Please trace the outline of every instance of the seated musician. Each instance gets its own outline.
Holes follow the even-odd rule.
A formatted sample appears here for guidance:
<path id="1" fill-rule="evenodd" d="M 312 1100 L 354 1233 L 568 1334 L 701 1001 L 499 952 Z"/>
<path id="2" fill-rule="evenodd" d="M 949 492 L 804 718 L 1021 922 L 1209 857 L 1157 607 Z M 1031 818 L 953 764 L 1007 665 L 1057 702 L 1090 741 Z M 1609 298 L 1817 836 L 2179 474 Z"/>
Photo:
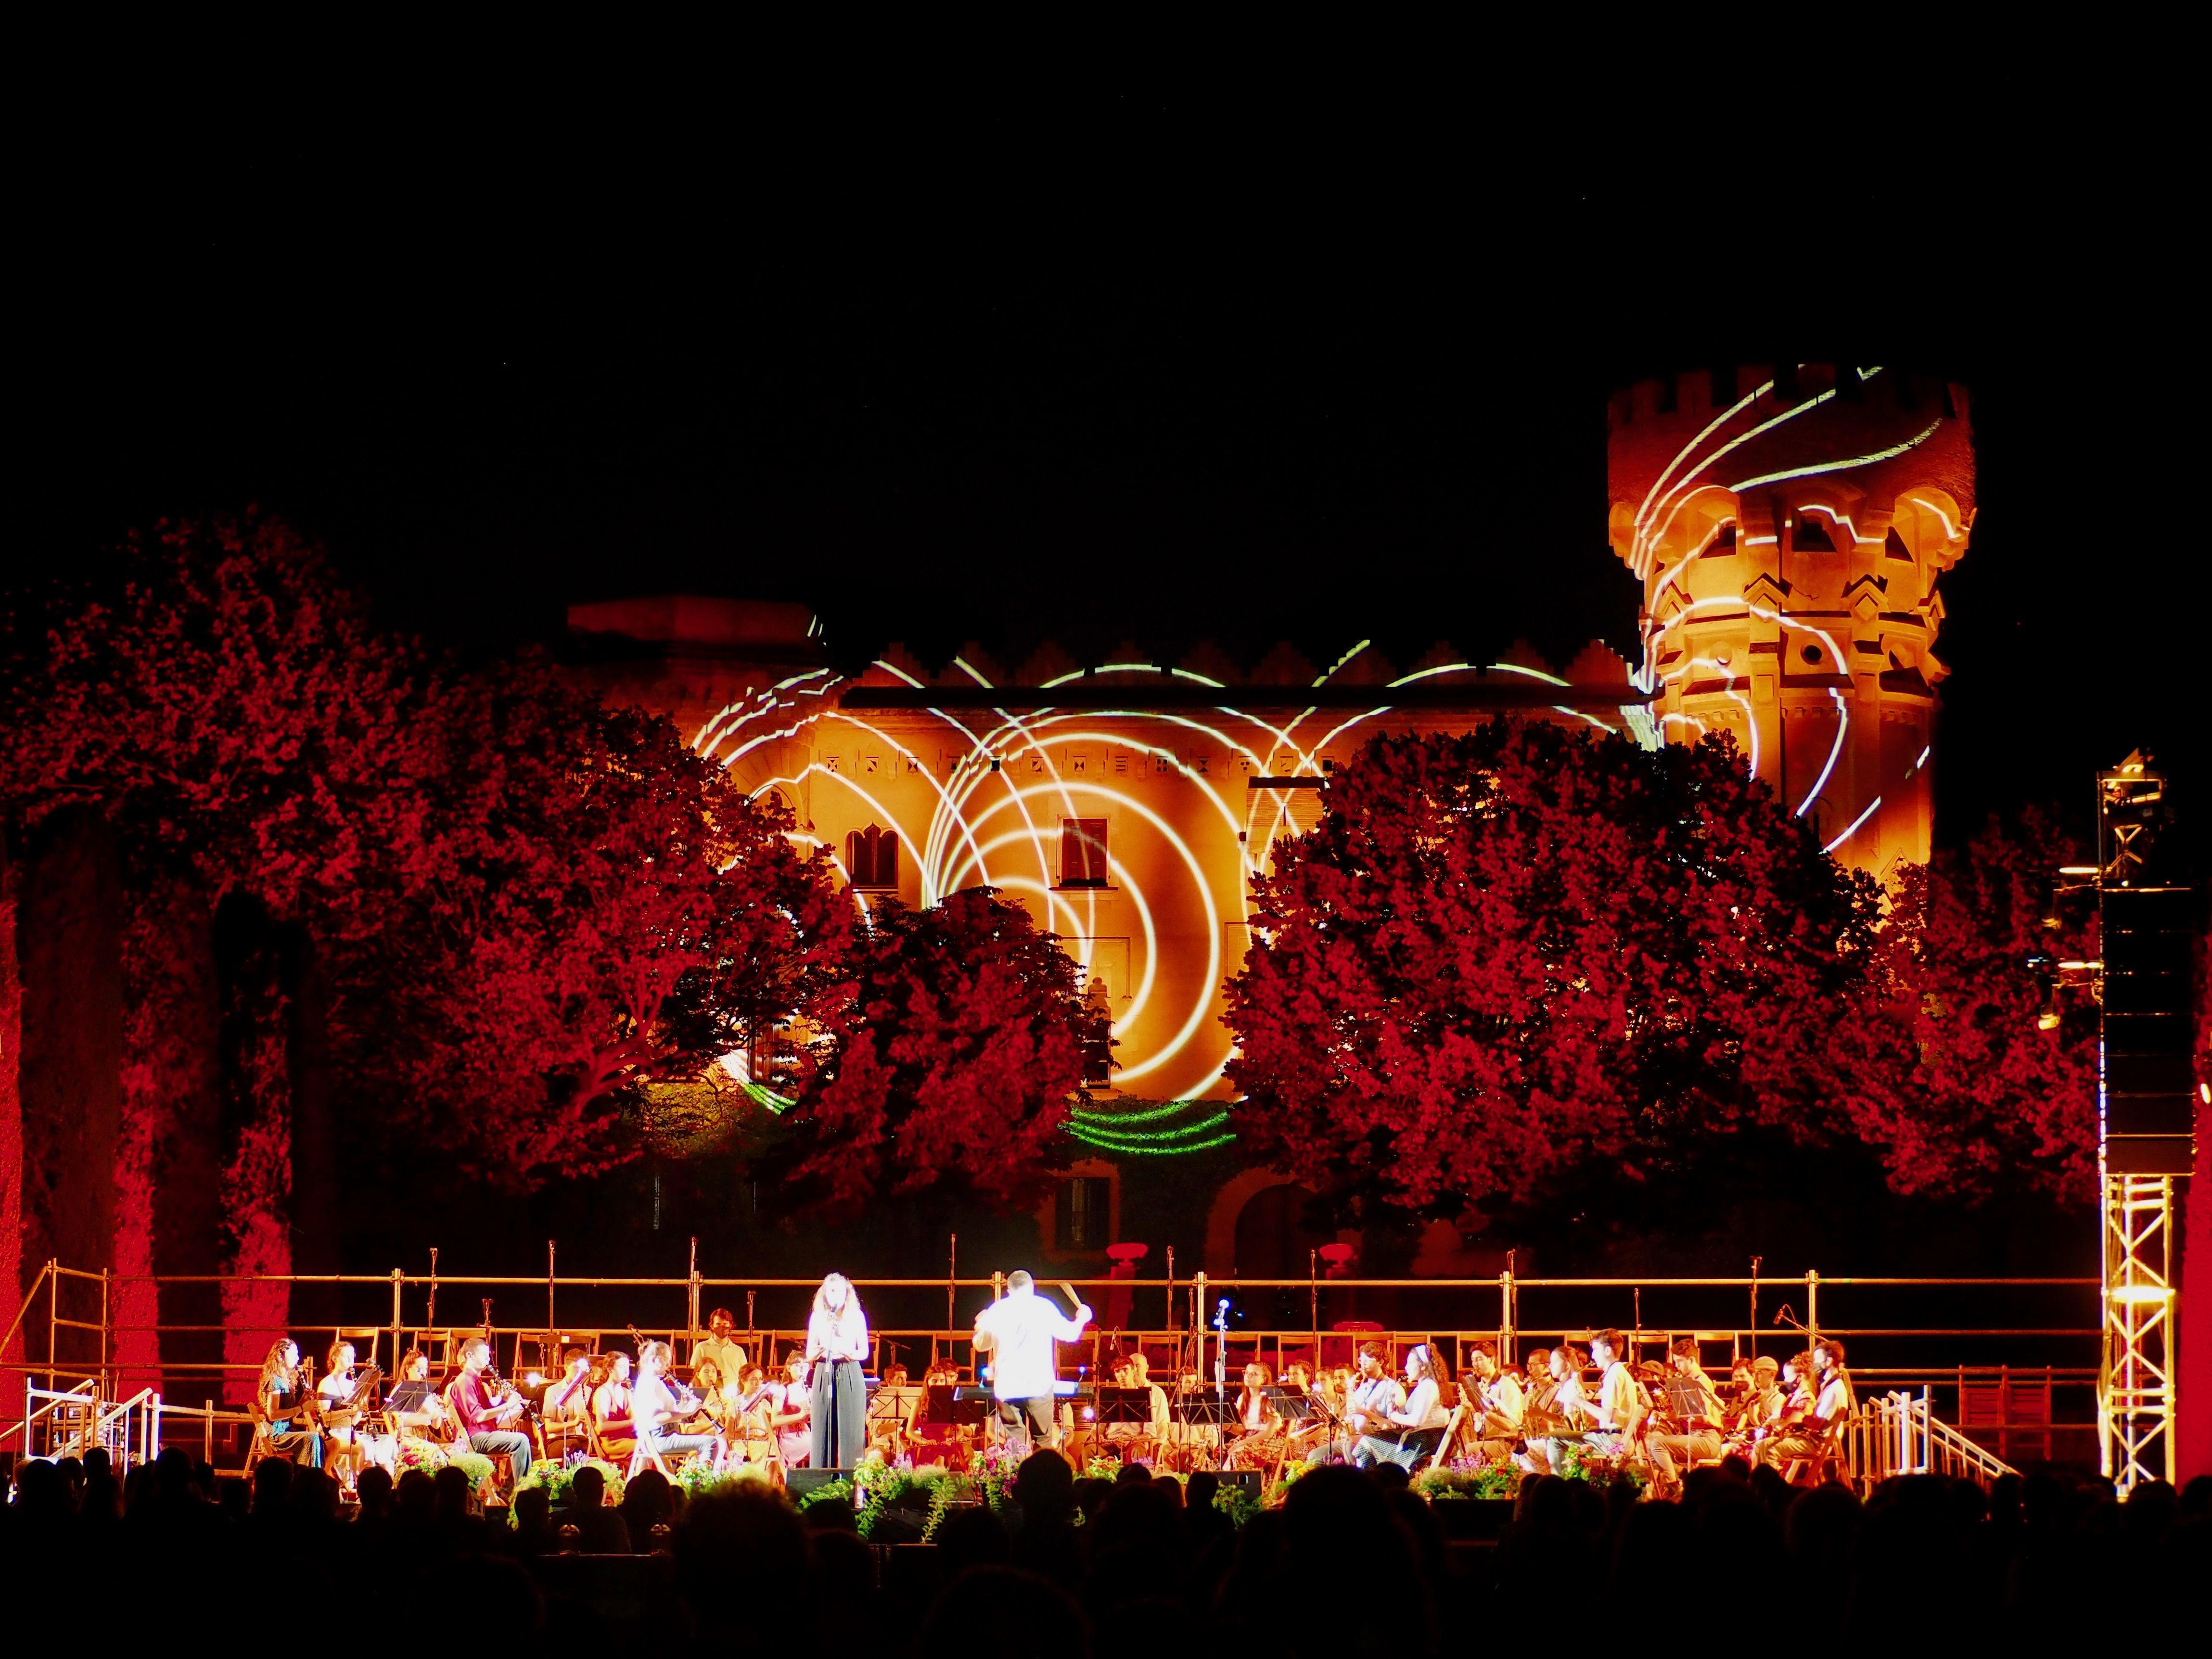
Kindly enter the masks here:
<path id="1" fill-rule="evenodd" d="M 1289 1456 L 1303 1460 L 1326 1433 L 1326 1423 L 1319 1411 L 1310 1409 L 1302 1419 L 1285 1416 L 1284 1431 L 1289 1442 Z M 1292 1360 L 1285 1365 L 1280 1383 L 1285 1390 L 1293 1390 L 1310 1403 L 1318 1396 L 1312 1366 L 1304 1360 Z"/>
<path id="2" fill-rule="evenodd" d="M 593 1389 L 591 1410 L 597 1428 L 602 1455 L 610 1459 L 626 1459 L 635 1449 L 635 1432 L 633 1420 L 629 1357 L 618 1351 L 604 1355 L 605 1376 Z"/>
<path id="3" fill-rule="evenodd" d="M 1582 1352 L 1565 1341 L 1550 1352 L 1546 1362 L 1551 1389 L 1541 1403 L 1546 1426 L 1555 1432 L 1540 1441 L 1531 1439 L 1523 1455 L 1523 1468 L 1537 1473 L 1558 1473 L 1565 1470 L 1565 1452 L 1571 1443 L 1557 1437 L 1556 1431 L 1581 1431 L 1587 1403 L 1581 1376 L 1587 1362 Z"/>
<path id="4" fill-rule="evenodd" d="M 726 1436 L 737 1420 L 738 1387 L 734 1375 L 726 1379 L 718 1364 L 711 1358 L 702 1360 L 694 1370 L 690 1385 L 697 1401 L 696 1409 L 687 1419 L 684 1425 L 687 1432 L 723 1432 Z"/>
<path id="5" fill-rule="evenodd" d="M 1601 1371 L 1600 1390 L 1595 1399 L 1581 1398 L 1573 1408 L 1577 1419 L 1589 1425 L 1583 1443 L 1587 1449 L 1605 1456 L 1626 1459 L 1640 1444 L 1639 1431 L 1649 1408 L 1647 1397 L 1637 1383 L 1626 1358 L 1627 1346 L 1620 1331 L 1609 1328 L 1593 1335 L 1591 1358 Z M 1673 1479 L 1673 1465 L 1662 1449 L 1644 1448 L 1663 1482 Z"/>
<path id="6" fill-rule="evenodd" d="M 447 1387 L 447 1402 L 459 1420 L 467 1449 L 482 1455 L 507 1457 L 508 1480 L 505 1493 L 511 1501 L 513 1486 L 530 1469 L 532 1450 L 531 1437 L 517 1426 L 527 1405 L 520 1396 L 501 1399 L 485 1374 L 491 1363 L 490 1344 L 481 1335 L 464 1339 L 459 1352 L 460 1371 Z"/>
<path id="7" fill-rule="evenodd" d="M 734 1340 L 734 1317 L 728 1309 L 715 1308 L 709 1316 L 708 1334 L 695 1342 L 690 1358 L 695 1388 L 699 1367 L 708 1360 L 714 1361 L 724 1379 L 735 1379 L 742 1374 L 749 1360 L 744 1348 Z"/>
<path id="8" fill-rule="evenodd" d="M 1429 1343 L 1416 1344 L 1407 1353 L 1406 1367 L 1409 1388 L 1401 1404 L 1385 1407 L 1379 1415 L 1366 1414 L 1367 1426 L 1353 1447 L 1352 1461 L 1364 1468 L 1385 1461 L 1412 1469 L 1424 1455 L 1433 1452 L 1437 1434 L 1446 1425 L 1449 1414 L 1443 1404 L 1442 1388 L 1448 1380 L 1448 1369 Z"/>
<path id="9" fill-rule="evenodd" d="M 541 1421 L 547 1442 L 549 1455 L 558 1457 L 586 1443 L 586 1419 L 592 1388 L 591 1358 L 582 1347 L 569 1347 L 563 1355 L 563 1375 L 548 1386 L 541 1400 Z"/>
<path id="10" fill-rule="evenodd" d="M 1749 1381 L 1729 1422 L 1731 1444 L 1746 1446 L 1759 1431 L 1766 1428 L 1779 1411 L 1783 1396 L 1778 1381 L 1779 1364 L 1771 1356 L 1760 1356 L 1750 1361 Z"/>
<path id="11" fill-rule="evenodd" d="M 387 1411 L 386 1419 L 400 1443 L 413 1440 L 442 1452 L 453 1444 L 454 1426 L 444 1401 L 434 1395 L 428 1395 L 420 1408 L 413 1411 Z M 397 1381 L 401 1383 L 429 1382 L 430 1368 L 428 1356 L 422 1349 L 413 1348 L 403 1354 L 397 1370 Z"/>
<path id="12" fill-rule="evenodd" d="M 316 1392 L 322 1408 L 330 1465 L 349 1487 L 356 1482 L 361 1469 L 373 1463 L 395 1473 L 397 1467 L 397 1439 L 392 1435 L 377 1432 L 361 1409 L 364 1380 L 374 1389 L 374 1370 L 366 1379 L 356 1376 L 356 1350 L 351 1342 L 335 1340 L 327 1352 L 325 1374 L 318 1382 Z"/>
<path id="13" fill-rule="evenodd" d="M 776 1435 L 778 1459 L 786 1470 L 808 1465 L 811 1452 L 811 1397 L 808 1380 L 809 1365 L 801 1349 L 794 1349 L 787 1361 L 784 1381 L 772 1385 L 768 1424 Z"/>
<path id="14" fill-rule="evenodd" d="M 1121 1420 L 1105 1423 L 1099 1437 L 1107 1450 L 1125 1462 L 1154 1454 L 1160 1440 L 1166 1435 L 1171 1422 L 1165 1389 L 1150 1381 L 1148 1358 L 1139 1351 L 1133 1350 L 1118 1358 L 1113 1372 L 1115 1388 L 1147 1390 L 1146 1416 L 1144 1422 Z"/>
<path id="15" fill-rule="evenodd" d="M 1791 1364 L 1800 1370 L 1801 1388 L 1811 1390 L 1810 1401 L 1793 1421 L 1762 1443 L 1759 1454 L 1761 1460 L 1779 1468 L 1793 1461 L 1815 1459 L 1829 1451 L 1837 1430 L 1855 1407 L 1853 1393 L 1844 1366 L 1844 1347 L 1838 1339 L 1824 1338 L 1815 1343 L 1810 1356 L 1801 1355 Z"/>
<path id="16" fill-rule="evenodd" d="M 257 1385 L 256 1403 L 266 1430 L 264 1443 L 270 1453 L 319 1468 L 324 1462 L 324 1441 L 314 1423 L 314 1406 L 301 1374 L 299 1349 L 289 1338 L 281 1338 L 271 1346 L 263 1365 Z"/>
<path id="17" fill-rule="evenodd" d="M 769 1425 L 770 1399 L 775 1391 L 760 1364 L 748 1364 L 739 1375 L 734 1386 L 724 1391 L 732 1415 L 726 1427 L 729 1461 L 769 1465 L 777 1455 L 776 1437 Z"/>
<path id="18" fill-rule="evenodd" d="M 1406 1395 L 1388 1368 L 1387 1350 L 1382 1343 L 1370 1340 L 1361 1343 L 1357 1352 L 1358 1375 L 1347 1393 L 1340 1416 L 1341 1433 L 1310 1453 L 1308 1464 L 1352 1460 L 1360 1440 L 1370 1434 L 1396 1436 L 1387 1413 L 1403 1406 Z"/>
<path id="19" fill-rule="evenodd" d="M 671 1454 L 708 1454 L 712 1466 L 720 1470 L 726 1462 L 726 1442 L 718 1428 L 708 1432 L 685 1431 L 682 1422 L 690 1414 L 670 1387 L 666 1376 L 674 1357 L 668 1343 L 653 1340 L 641 1345 L 638 1358 L 638 1376 L 632 1391 L 631 1411 L 636 1431 L 637 1449 L 668 1474 L 664 1460 Z"/>
<path id="20" fill-rule="evenodd" d="M 1468 1362 L 1468 1387 L 1467 1392 L 1472 1414 L 1477 1414 L 1475 1437 L 1483 1452 L 1492 1462 L 1508 1460 L 1522 1433 L 1526 1399 L 1518 1380 L 1498 1364 L 1495 1343 L 1480 1340 L 1472 1347 Z"/>
<path id="21" fill-rule="evenodd" d="M 1664 1408 L 1646 1444 L 1663 1449 L 1676 1469 L 1717 1459 L 1723 1454 L 1723 1410 L 1712 1382 L 1700 1365 L 1695 1338 L 1684 1336 L 1672 1343 L 1668 1357 L 1668 1374 L 1663 1385 Z"/>
<path id="22" fill-rule="evenodd" d="M 1235 1437 L 1222 1463 L 1224 1468 L 1238 1470 L 1265 1470 L 1275 1465 L 1287 1452 L 1287 1438 L 1283 1431 L 1280 1413 L 1265 1392 L 1272 1379 L 1267 1365 L 1255 1362 L 1244 1367 L 1242 1389 L 1237 1397 Z"/>

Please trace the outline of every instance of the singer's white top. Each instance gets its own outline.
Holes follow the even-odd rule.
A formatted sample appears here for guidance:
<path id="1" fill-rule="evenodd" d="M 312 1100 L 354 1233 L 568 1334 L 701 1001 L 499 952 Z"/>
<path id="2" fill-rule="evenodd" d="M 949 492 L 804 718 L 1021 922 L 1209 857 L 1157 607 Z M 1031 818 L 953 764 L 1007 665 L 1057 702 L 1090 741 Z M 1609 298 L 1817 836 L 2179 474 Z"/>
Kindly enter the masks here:
<path id="1" fill-rule="evenodd" d="M 1018 1401 L 1051 1395 L 1057 1372 L 1056 1343 L 1079 1340 L 1091 1312 L 1086 1305 L 1075 1321 L 1060 1316 L 1054 1304 L 1036 1294 L 1033 1287 L 1011 1292 L 983 1311 L 976 1325 L 976 1347 L 991 1354 L 993 1389 L 998 1400 Z"/>
<path id="2" fill-rule="evenodd" d="M 848 1300 L 842 1316 L 835 1317 L 820 1310 L 811 1314 L 804 1355 L 809 1359 L 825 1357 L 834 1360 L 863 1361 L 868 1354 L 869 1346 L 866 1322 L 856 1298 Z"/>

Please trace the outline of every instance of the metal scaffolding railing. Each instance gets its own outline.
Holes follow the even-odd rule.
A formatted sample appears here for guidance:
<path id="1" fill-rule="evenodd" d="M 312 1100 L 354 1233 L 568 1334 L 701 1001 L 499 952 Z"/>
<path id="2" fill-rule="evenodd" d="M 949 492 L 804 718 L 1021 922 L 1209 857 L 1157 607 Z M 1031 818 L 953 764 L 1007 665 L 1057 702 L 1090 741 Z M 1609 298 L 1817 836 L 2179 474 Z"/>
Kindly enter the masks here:
<path id="1" fill-rule="evenodd" d="M 1477 1341 L 1509 1356 L 1615 1327 L 1645 1351 L 1681 1334 L 1696 1337 L 1710 1366 L 1754 1353 L 1784 1358 L 1823 1334 L 1845 1339 L 1861 1384 L 1922 1391 L 1931 1412 L 1996 1378 L 2033 1374 L 2046 1383 L 2038 1415 L 2014 1425 L 1982 1407 L 1973 1429 L 2093 1430 L 2099 1331 L 2096 1278 L 1735 1276 L 1626 1278 L 1325 1279 L 1316 1259 L 1306 1278 L 1176 1276 L 1170 1253 L 1166 1277 L 1048 1279 L 1039 1289 L 1066 1288 L 1111 1318 L 1064 1356 L 1070 1371 L 1092 1372 L 1123 1347 L 1143 1346 L 1160 1368 L 1239 1370 L 1247 1359 L 1346 1358 L 1358 1340 L 1436 1341 L 1460 1371 Z M 0 1369 L 57 1394 L 85 1383 L 104 1401 L 154 1386 L 174 1401 L 208 1400 L 256 1371 L 278 1324 L 314 1358 L 342 1330 L 388 1367 L 408 1346 L 441 1346 L 452 1332 L 488 1329 L 500 1344 L 499 1363 L 516 1374 L 557 1366 L 563 1347 L 627 1342 L 629 1330 L 678 1340 L 703 1334 L 705 1310 L 742 1310 L 738 1342 L 769 1361 L 800 1342 L 815 1278 L 709 1276 L 698 1270 L 696 1249 L 689 1273 L 659 1277 L 559 1275 L 550 1247 L 546 1273 L 455 1276 L 439 1270 L 363 1274 L 131 1276 L 44 1264 L 0 1347 Z M 897 1359 L 915 1373 L 941 1354 L 968 1369 L 969 1318 L 1003 1290 L 1004 1278 L 856 1278 L 872 1322 L 878 1370 Z M 160 1306 L 184 1290 L 283 1285 L 284 1314 L 267 1328 L 118 1320 L 127 1288 L 150 1284 Z M 191 1409 L 204 1443 L 243 1418 L 210 1405 Z M 0 1444 L 26 1425 L 0 1388 Z M 1223 1298 L 1243 1317 L 1224 1331 L 1212 1323 Z M 2053 1408 L 2053 1395 L 2080 1395 L 2080 1417 Z M 1960 1319 L 1961 1299 L 1988 1316 Z"/>

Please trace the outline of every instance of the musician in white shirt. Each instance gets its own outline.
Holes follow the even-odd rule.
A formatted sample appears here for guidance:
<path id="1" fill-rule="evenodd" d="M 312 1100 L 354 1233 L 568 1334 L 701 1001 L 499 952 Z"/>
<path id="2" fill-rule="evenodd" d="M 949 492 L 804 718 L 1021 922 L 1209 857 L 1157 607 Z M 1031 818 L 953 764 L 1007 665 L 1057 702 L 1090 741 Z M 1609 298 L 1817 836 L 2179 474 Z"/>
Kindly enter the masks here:
<path id="1" fill-rule="evenodd" d="M 1324 1443 L 1307 1456 L 1309 1466 L 1352 1459 L 1360 1440 L 1371 1432 L 1379 1431 L 1388 1420 L 1388 1413 L 1405 1404 L 1405 1394 L 1388 1369 L 1387 1350 L 1379 1341 L 1363 1341 L 1358 1352 L 1360 1380 L 1352 1386 L 1346 1398 L 1343 1423 L 1346 1434 Z"/>
<path id="2" fill-rule="evenodd" d="M 977 1313 L 972 1338 L 977 1352 L 990 1354 L 992 1387 L 1002 1422 L 1015 1434 L 1056 1449 L 1060 1433 L 1054 1390 L 1058 1364 L 1055 1343 L 1079 1341 L 1093 1313 L 1087 1304 L 1079 1304 L 1073 1320 L 1062 1316 L 1055 1305 L 1036 1294 L 1032 1275 L 1018 1269 L 1007 1277 L 1007 1295 Z"/>
<path id="3" fill-rule="evenodd" d="M 1681 1337 L 1671 1345 L 1668 1361 L 1671 1375 L 1666 1385 L 1668 1408 L 1664 1431 L 1651 1435 L 1649 1444 L 1663 1451 L 1677 1468 L 1719 1458 L 1723 1451 L 1721 1406 L 1710 1378 L 1700 1366 L 1695 1337 Z"/>
<path id="4" fill-rule="evenodd" d="M 1814 1343 L 1812 1352 L 1819 1379 L 1813 1405 L 1803 1417 L 1759 1447 L 1759 1459 L 1778 1467 L 1794 1460 L 1816 1458 L 1830 1449 L 1837 1428 L 1855 1407 L 1853 1391 L 1844 1368 L 1844 1346 L 1839 1340 L 1826 1337 Z"/>
<path id="5" fill-rule="evenodd" d="M 631 1391 L 631 1413 L 636 1426 L 637 1450 L 666 1474 L 671 1474 L 663 1459 L 670 1453 L 712 1453 L 712 1466 L 720 1470 L 727 1460 L 727 1445 L 721 1433 L 685 1433 L 678 1427 L 687 1413 L 668 1383 L 667 1373 L 674 1358 L 669 1343 L 653 1340 L 641 1345 L 637 1377 Z"/>
<path id="6" fill-rule="evenodd" d="M 1378 1424 L 1370 1416 L 1369 1431 L 1354 1443 L 1352 1462 L 1364 1468 L 1382 1462 L 1396 1462 L 1410 1469 L 1425 1449 L 1433 1449 L 1421 1437 L 1446 1425 L 1449 1414 L 1442 1406 L 1438 1363 L 1428 1344 L 1418 1344 L 1407 1354 L 1407 1376 L 1410 1386 L 1401 1406 L 1384 1407 Z"/>
<path id="7" fill-rule="evenodd" d="M 1474 1403 L 1481 1412 L 1475 1435 L 1484 1453 L 1495 1462 L 1509 1457 L 1522 1431 L 1526 1400 L 1517 1377 L 1499 1365 L 1494 1344 L 1483 1340 L 1474 1345 L 1468 1359 L 1467 1376 L 1473 1382 Z"/>

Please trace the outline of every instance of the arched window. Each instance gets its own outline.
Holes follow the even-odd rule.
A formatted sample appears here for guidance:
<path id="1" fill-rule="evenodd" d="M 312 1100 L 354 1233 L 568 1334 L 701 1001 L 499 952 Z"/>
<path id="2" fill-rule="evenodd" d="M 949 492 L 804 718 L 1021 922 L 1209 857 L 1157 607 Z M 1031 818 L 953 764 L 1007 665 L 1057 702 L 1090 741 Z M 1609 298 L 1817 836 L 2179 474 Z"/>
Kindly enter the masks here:
<path id="1" fill-rule="evenodd" d="M 896 889 L 898 884 L 899 839 L 896 832 L 873 826 L 851 832 L 848 837 L 847 866 L 853 886 L 869 889 Z"/>

